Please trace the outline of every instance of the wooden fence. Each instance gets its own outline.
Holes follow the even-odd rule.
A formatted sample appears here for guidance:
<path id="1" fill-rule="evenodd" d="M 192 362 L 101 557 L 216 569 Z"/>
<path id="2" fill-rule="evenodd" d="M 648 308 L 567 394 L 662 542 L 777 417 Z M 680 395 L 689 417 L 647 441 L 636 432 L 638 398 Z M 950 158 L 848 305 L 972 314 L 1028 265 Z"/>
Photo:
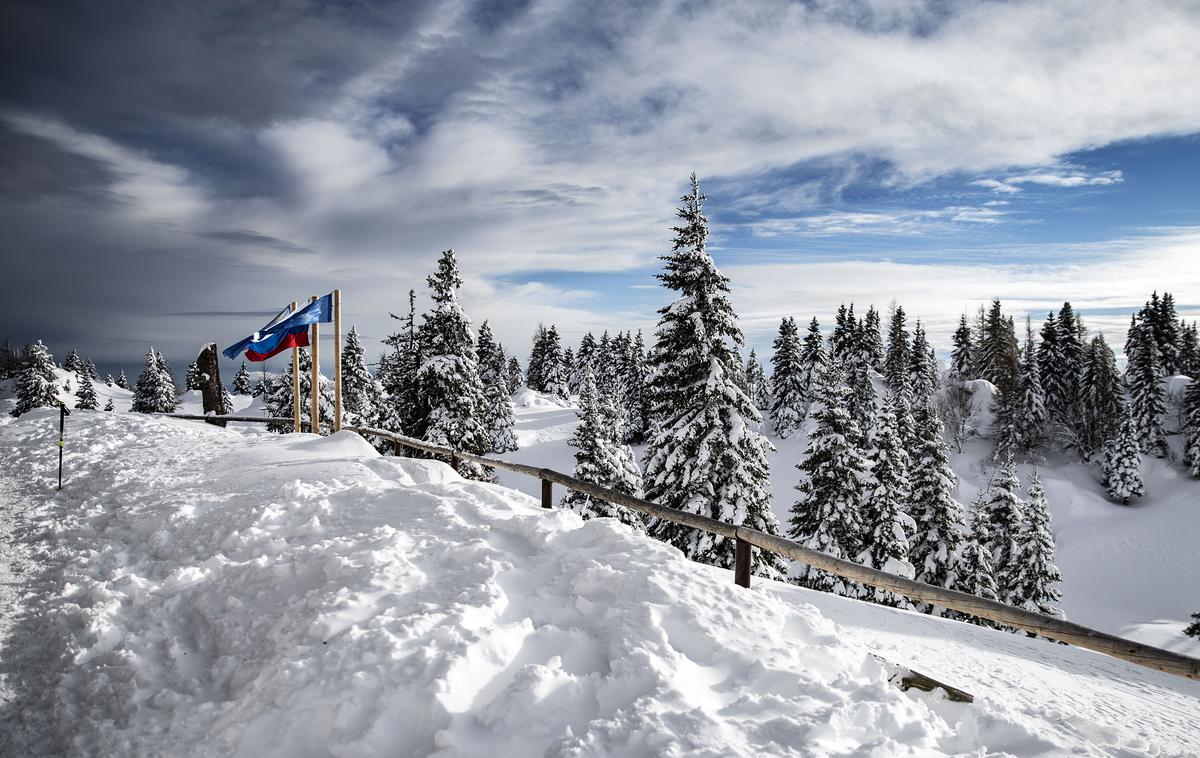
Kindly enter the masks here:
<path id="1" fill-rule="evenodd" d="M 395 455 L 403 455 L 405 448 L 440 456 L 450 461 L 464 460 L 529 476 L 541 480 L 541 504 L 544 509 L 553 507 L 553 483 L 632 509 L 652 517 L 702 530 L 735 540 L 734 582 L 743 587 L 750 587 L 752 548 L 757 547 L 864 584 L 888 590 L 912 599 L 967 614 L 1044 637 L 1109 655 L 1143 666 L 1200 681 L 1200 660 L 1112 635 L 1061 619 L 1029 611 L 972 595 L 904 578 L 810 549 L 793 540 L 671 508 L 591 483 L 557 471 L 454 450 L 380 429 L 347 426 L 342 429 L 391 441 Z M 176 418 L 267 422 L 292 420 L 258 417 L 212 417 L 175 415 Z"/>

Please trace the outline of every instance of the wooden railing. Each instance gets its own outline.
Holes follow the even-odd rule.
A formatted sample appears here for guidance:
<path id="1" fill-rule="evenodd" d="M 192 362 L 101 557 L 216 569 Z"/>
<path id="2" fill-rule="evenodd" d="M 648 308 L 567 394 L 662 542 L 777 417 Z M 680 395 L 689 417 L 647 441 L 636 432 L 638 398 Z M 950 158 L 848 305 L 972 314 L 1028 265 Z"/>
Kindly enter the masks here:
<path id="1" fill-rule="evenodd" d="M 510 471 L 539 479 L 541 483 L 541 504 L 544 509 L 553 507 L 553 483 L 623 506 L 652 517 L 702 530 L 735 540 L 734 580 L 741 587 L 750 587 L 752 548 L 757 547 L 860 583 L 891 591 L 909 598 L 1019 629 L 1037 635 L 1109 655 L 1146 667 L 1200 681 L 1200 660 L 1109 634 L 1061 619 L 887 573 L 810 549 L 793 540 L 668 507 L 591 483 L 557 471 L 454 450 L 380 429 L 346 426 L 342 429 L 391 441 L 395 455 L 402 455 L 406 448 L 444 457 L 452 463 L 461 460 Z M 177 416 L 177 418 L 291 423 L 291 419 L 276 420 L 263 417 Z"/>

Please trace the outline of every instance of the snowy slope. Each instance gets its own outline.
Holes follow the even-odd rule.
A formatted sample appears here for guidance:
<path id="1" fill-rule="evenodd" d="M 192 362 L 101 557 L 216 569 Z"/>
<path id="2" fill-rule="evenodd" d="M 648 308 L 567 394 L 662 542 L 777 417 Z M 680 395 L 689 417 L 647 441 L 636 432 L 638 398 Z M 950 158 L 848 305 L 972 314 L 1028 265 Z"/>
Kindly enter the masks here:
<path id="1" fill-rule="evenodd" d="M 763 582 L 750 592 L 733 586 L 729 573 L 684 561 L 676 551 L 607 520 L 585 522 L 502 487 L 464 481 L 440 463 L 382 457 L 356 436 L 261 435 L 160 418 L 81 411 L 72 416 L 66 489 L 53 492 L 54 412 L 43 410 L 0 422 L 0 480 L 22 507 L 22 550 L 39 572 L 23 584 L 22 607 L 0 659 L 8 693 L 0 702 L 0 734 L 18 754 L 301 756 L 398 755 L 927 755 L 951 753 L 1186 755 L 1200 730 L 1200 684 L 1064 647 Z M 976 693 L 973 706 L 897 691 L 870 650 Z"/>

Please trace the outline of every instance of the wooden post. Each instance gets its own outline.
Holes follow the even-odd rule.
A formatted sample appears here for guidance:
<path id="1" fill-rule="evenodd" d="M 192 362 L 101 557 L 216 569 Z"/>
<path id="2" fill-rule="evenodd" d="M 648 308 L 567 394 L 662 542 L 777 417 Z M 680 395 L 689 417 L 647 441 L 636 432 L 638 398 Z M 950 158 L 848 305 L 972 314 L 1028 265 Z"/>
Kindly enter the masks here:
<path id="1" fill-rule="evenodd" d="M 310 392 L 311 393 L 310 426 L 311 432 L 320 436 L 319 409 L 320 398 L 319 385 L 320 372 L 319 367 L 319 324 L 315 322 L 311 326 L 310 349 L 312 361 Z M 316 302 L 317 296 L 310 296 L 310 303 Z"/>
<path id="2" fill-rule="evenodd" d="M 223 404 L 223 393 L 220 379 L 217 347 L 215 343 L 208 343 L 197 356 L 196 364 L 201 383 L 203 411 L 205 415 L 226 415 L 232 413 L 232 408 L 225 408 Z M 207 423 L 223 427 L 227 426 L 225 421 L 211 420 Z"/>
<path id="3" fill-rule="evenodd" d="M 750 543 L 738 538 L 735 545 L 735 583 L 740 586 L 748 589 L 751 585 L 752 546 Z"/>
<path id="4" fill-rule="evenodd" d="M 291 350 L 292 355 L 293 399 L 293 409 L 294 431 L 299 434 L 302 430 L 302 420 L 301 397 L 299 387 L 299 373 L 300 369 L 299 360 L 299 348 L 293 347 Z M 294 300 L 291 304 L 291 310 L 294 314 L 298 307 L 298 303 Z"/>
<path id="5" fill-rule="evenodd" d="M 341 430 L 342 404 L 341 339 L 341 296 L 340 289 L 334 289 L 332 295 L 334 339 L 333 343 L 334 379 L 334 413 L 333 428 L 335 432 Z"/>
<path id="6" fill-rule="evenodd" d="M 542 507 L 546 509 L 551 509 L 552 507 L 553 493 L 552 495 L 553 486 L 552 482 L 543 478 L 541 481 L 541 499 Z"/>
<path id="7" fill-rule="evenodd" d="M 403 455 L 403 446 L 399 441 L 393 440 L 393 455 L 398 457 Z"/>

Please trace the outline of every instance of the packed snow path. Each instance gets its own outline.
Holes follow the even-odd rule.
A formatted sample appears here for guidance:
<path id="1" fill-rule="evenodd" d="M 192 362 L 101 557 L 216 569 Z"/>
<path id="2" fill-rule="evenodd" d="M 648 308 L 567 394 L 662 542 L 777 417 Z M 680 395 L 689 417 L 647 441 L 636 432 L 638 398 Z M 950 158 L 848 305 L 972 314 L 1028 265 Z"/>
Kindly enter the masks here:
<path id="1" fill-rule="evenodd" d="M 684 561 L 676 551 L 607 520 L 585 522 L 502 487 L 463 481 L 441 463 L 382 457 L 350 432 L 327 438 L 257 434 L 171 420 L 81 410 L 71 415 L 65 491 L 55 494 L 53 412 L 39 411 L 0 423 L 0 476 L 29 524 L 15 533 L 31 567 L 20 579 L 21 608 L 0 653 L 10 692 L 0 707 L 0 754 L 283 756 L 418 755 L 887 755 L 956 753 L 1186 755 L 1200 729 L 1200 685 L 1082 651 L 766 583 L 748 591 L 733 586 L 729 573 Z M 978 697 L 973 706 L 895 690 L 871 650 L 962 687 Z"/>

